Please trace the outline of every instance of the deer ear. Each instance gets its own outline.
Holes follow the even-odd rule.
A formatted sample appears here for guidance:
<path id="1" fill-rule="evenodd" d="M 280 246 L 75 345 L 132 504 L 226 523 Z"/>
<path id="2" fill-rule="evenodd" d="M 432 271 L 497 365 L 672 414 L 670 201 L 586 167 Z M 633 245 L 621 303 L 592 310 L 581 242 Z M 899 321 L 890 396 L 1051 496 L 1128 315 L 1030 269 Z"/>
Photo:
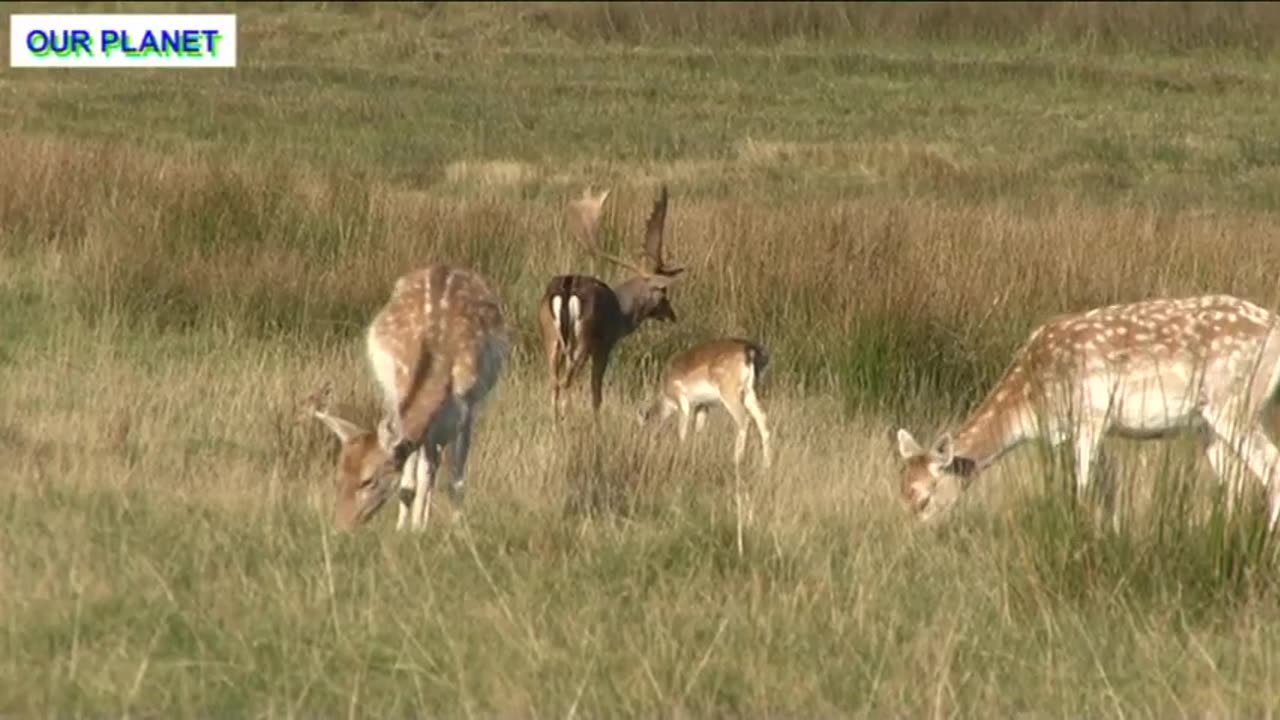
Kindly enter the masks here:
<path id="1" fill-rule="evenodd" d="M 379 422 L 377 433 L 380 446 L 386 451 L 390 453 L 402 441 L 403 437 L 398 421 L 393 415 L 387 415 Z"/>
<path id="2" fill-rule="evenodd" d="M 898 451 L 903 459 L 909 459 L 925 454 L 923 449 L 906 429 L 900 428 L 897 432 L 897 437 Z"/>
<path id="3" fill-rule="evenodd" d="M 952 438 L 949 433 L 944 433 L 935 443 L 932 453 L 935 460 L 945 467 L 950 465 L 954 458 L 954 450 Z"/>
<path id="4" fill-rule="evenodd" d="M 363 432 L 361 428 L 347 420 L 331 415 L 323 411 L 314 411 L 312 415 L 323 423 L 338 436 L 341 442 L 345 443 Z"/>

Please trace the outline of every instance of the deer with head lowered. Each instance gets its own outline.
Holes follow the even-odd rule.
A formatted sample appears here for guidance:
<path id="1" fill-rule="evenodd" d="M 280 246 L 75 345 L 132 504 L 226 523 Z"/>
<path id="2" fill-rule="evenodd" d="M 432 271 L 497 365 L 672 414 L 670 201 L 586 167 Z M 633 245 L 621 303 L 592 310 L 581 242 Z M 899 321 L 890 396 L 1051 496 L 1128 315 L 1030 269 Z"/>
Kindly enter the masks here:
<path id="1" fill-rule="evenodd" d="M 338 462 L 334 522 L 340 529 L 351 529 L 368 521 L 397 489 L 400 506 L 396 529 L 425 530 L 442 450 L 448 446 L 452 481 L 449 490 L 457 508 L 461 508 L 467 462 L 475 421 L 482 402 L 497 384 L 505 363 L 510 341 L 499 298 L 487 280 L 473 271 L 447 264 L 435 264 L 398 278 L 388 302 L 375 317 L 366 333 L 367 359 L 383 396 L 385 415 L 374 432 L 332 414 L 328 407 L 329 385 L 310 399 L 307 411 L 333 431 L 342 444 Z"/>
<path id="2" fill-rule="evenodd" d="M 645 241 L 645 265 L 641 266 L 601 251 L 598 236 L 602 209 L 609 191 L 592 194 L 589 189 L 570 207 L 575 233 L 590 253 L 631 270 L 635 275 L 613 287 L 592 276 L 579 274 L 558 275 L 550 280 L 539 302 L 539 327 L 551 379 L 553 411 L 557 420 L 561 417 L 570 387 L 586 361 L 591 360 L 592 411 L 598 412 L 602 399 L 603 378 L 615 345 L 647 320 L 674 322 L 677 318 L 667 296 L 668 289 L 684 269 L 668 266 L 662 254 L 668 199 L 667 187 L 663 186 L 647 222 Z"/>
<path id="3" fill-rule="evenodd" d="M 945 433 L 926 450 L 904 428 L 897 431 L 898 450 L 904 463 L 899 488 L 902 501 L 918 518 L 928 521 L 946 513 L 978 474 L 1010 450 L 1028 441 L 1044 440 L 1053 445 L 1073 442 L 1075 483 L 1079 493 L 1087 489 L 1102 437 L 1110 435 L 1140 439 L 1164 438 L 1183 430 L 1198 433 L 1210 465 L 1227 487 L 1228 512 L 1234 507 L 1236 486 L 1226 475 L 1228 458 L 1235 456 L 1268 487 L 1268 526 L 1273 530 L 1280 516 L 1280 484 L 1275 480 L 1280 453 L 1263 430 L 1262 411 L 1270 405 L 1280 380 L 1280 318 L 1254 304 L 1230 296 L 1214 295 L 1177 299 L 1160 299 L 1104 307 L 1051 320 L 1030 335 L 997 385 L 955 433 Z"/>

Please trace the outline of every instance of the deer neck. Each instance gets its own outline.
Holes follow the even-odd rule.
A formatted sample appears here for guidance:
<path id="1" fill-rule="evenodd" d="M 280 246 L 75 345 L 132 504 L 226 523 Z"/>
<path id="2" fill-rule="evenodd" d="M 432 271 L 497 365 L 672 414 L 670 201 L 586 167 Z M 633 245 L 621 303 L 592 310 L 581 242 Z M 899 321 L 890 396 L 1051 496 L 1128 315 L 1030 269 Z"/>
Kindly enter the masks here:
<path id="1" fill-rule="evenodd" d="M 979 406 L 953 434 L 953 448 L 956 457 L 971 461 L 979 469 L 984 469 L 994 463 L 1002 456 L 1024 442 L 1031 439 L 1035 433 L 1032 413 L 1028 401 L 1029 396 L 1021 372 L 1016 368 L 1009 372 Z"/>
<path id="2" fill-rule="evenodd" d="M 413 378 L 399 405 L 399 412 L 402 432 L 405 440 L 415 444 L 423 441 L 430 426 L 446 401 L 452 389 L 452 378 L 448 362 L 442 362 L 443 358 L 427 356 L 419 363 L 417 375 Z"/>
<path id="3" fill-rule="evenodd" d="M 645 309 L 640 299 L 648 294 L 642 278 L 633 278 L 623 282 L 612 288 L 617 299 L 626 334 L 633 332 L 644 320 Z"/>

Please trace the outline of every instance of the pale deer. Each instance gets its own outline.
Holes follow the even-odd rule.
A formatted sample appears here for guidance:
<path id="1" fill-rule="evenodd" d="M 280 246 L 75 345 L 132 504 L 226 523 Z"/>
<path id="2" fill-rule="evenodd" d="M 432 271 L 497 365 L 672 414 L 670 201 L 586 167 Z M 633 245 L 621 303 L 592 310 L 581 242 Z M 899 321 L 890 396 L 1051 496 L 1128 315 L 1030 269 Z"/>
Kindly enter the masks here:
<path id="1" fill-rule="evenodd" d="M 375 433 L 329 413 L 326 392 L 311 403 L 310 413 L 331 429 L 343 443 L 338 461 L 337 495 L 334 518 L 336 526 L 347 530 L 368 521 L 395 490 L 395 475 L 400 474 L 398 530 L 426 528 L 442 449 L 448 445 L 452 482 L 448 489 L 457 509 L 461 508 L 473 425 L 483 400 L 495 388 L 505 364 L 510 342 L 499 297 L 487 280 L 473 271 L 446 264 L 435 264 L 403 276 L 396 281 L 390 299 L 372 321 L 366 333 L 367 360 L 382 392 L 385 414 Z"/>
<path id="2" fill-rule="evenodd" d="M 592 276 L 577 274 L 559 275 L 550 280 L 539 302 L 539 326 L 551 380 L 553 412 L 558 420 L 562 415 L 568 390 L 587 359 L 591 359 L 591 390 L 593 411 L 598 413 L 602 400 L 603 379 L 615 345 L 647 320 L 674 322 L 677 318 L 667 296 L 668 288 L 682 272 L 683 268 L 669 266 L 663 256 L 664 231 L 668 200 L 668 189 L 664 185 L 646 224 L 645 249 L 646 266 L 637 265 L 601 251 L 598 245 L 599 223 L 604 202 L 610 193 L 606 190 L 594 196 L 588 189 L 571 207 L 574 232 L 592 254 L 633 270 L 634 276 L 612 287 Z"/>
<path id="3" fill-rule="evenodd" d="M 1073 442 L 1075 483 L 1079 493 L 1087 489 L 1102 437 L 1110 435 L 1140 439 L 1165 438 L 1181 430 L 1198 433 L 1211 466 L 1227 487 L 1228 508 L 1233 506 L 1235 488 L 1225 470 L 1232 453 L 1269 488 L 1268 523 L 1273 530 L 1280 513 L 1280 484 L 1273 480 L 1280 454 L 1262 429 L 1262 409 L 1272 401 L 1280 376 L 1280 317 L 1248 302 L 1227 295 L 1162 299 L 1099 308 L 1050 320 L 1030 335 L 997 385 L 954 433 L 944 433 L 927 451 L 904 428 L 897 431 L 898 451 L 905 462 L 899 486 L 902 501 L 921 521 L 935 519 L 949 510 L 978 473 L 1017 446 L 1028 441 Z"/>
<path id="4" fill-rule="evenodd" d="M 753 421 L 761 439 L 763 468 L 767 470 L 773 461 L 767 417 L 755 392 L 769 364 L 769 354 L 763 346 L 750 340 L 735 338 L 723 338 L 702 343 L 672 356 L 665 364 L 656 396 L 640 413 L 640 423 L 663 423 L 673 412 L 679 412 L 678 438 L 682 443 L 686 440 L 691 417 L 696 432 L 703 430 L 709 409 L 721 405 L 733 419 L 737 431 L 734 449 L 735 468 L 739 468 L 745 451 L 750 427 Z"/>

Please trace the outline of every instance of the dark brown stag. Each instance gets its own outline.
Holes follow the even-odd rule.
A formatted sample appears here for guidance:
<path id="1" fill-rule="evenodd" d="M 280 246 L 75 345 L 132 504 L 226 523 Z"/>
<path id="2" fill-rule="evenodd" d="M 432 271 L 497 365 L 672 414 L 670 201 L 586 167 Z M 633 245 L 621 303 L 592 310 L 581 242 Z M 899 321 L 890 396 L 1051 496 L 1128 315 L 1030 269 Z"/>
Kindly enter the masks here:
<path id="1" fill-rule="evenodd" d="M 598 412 L 602 399 L 603 378 L 614 346 L 648 319 L 673 322 L 677 319 L 667 295 L 668 289 L 684 269 L 667 265 L 663 255 L 664 232 L 668 201 L 668 190 L 664 185 L 647 221 L 643 264 L 639 265 L 603 252 L 599 246 L 599 226 L 603 205 L 609 194 L 608 189 L 595 195 L 588 190 L 570 206 L 574 232 L 592 254 L 631 270 L 635 275 L 612 287 L 594 276 L 578 274 L 556 275 L 548 284 L 539 304 L 539 325 L 552 383 L 552 404 L 557 420 L 562 416 L 568 391 L 587 359 L 591 360 L 592 411 Z"/>

